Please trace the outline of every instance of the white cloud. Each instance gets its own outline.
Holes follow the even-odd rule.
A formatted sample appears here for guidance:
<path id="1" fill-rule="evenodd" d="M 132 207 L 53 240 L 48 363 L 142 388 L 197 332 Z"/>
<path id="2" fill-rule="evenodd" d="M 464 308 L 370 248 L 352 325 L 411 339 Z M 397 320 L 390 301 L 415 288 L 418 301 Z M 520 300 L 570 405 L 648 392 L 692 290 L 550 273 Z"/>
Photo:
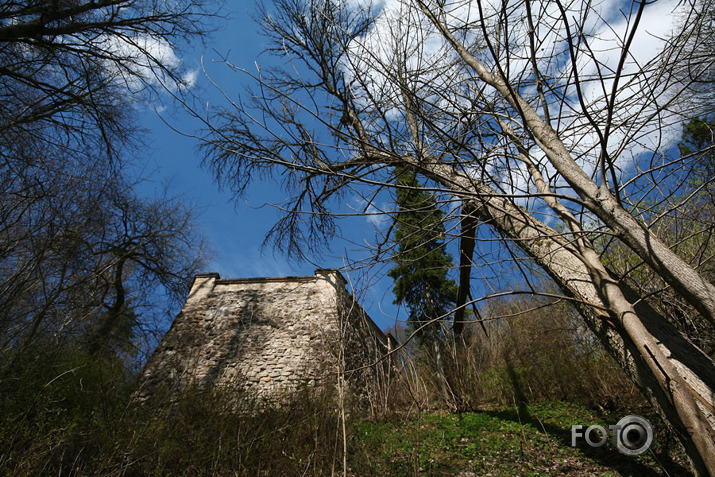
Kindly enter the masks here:
<path id="1" fill-rule="evenodd" d="M 100 37 L 93 47 L 108 52 L 108 57 L 116 58 L 117 62 L 109 59 L 103 62 L 109 75 L 117 81 L 124 83 L 130 91 L 134 92 L 142 90 L 145 84 L 163 87 L 174 91 L 184 88 L 190 88 L 195 85 L 198 75 L 197 71 L 193 70 L 181 71 L 182 62 L 169 42 L 161 38 L 148 35 L 137 35 L 132 37 L 112 35 Z"/>
<path id="2" fill-rule="evenodd" d="M 350 207 L 356 212 L 365 216 L 366 221 L 375 228 L 379 229 L 383 227 L 386 223 L 390 221 L 390 216 L 392 204 L 387 202 L 383 202 L 377 205 L 371 202 L 370 203 L 361 197 L 355 197 L 353 200 L 355 205 Z"/>
<path id="3" fill-rule="evenodd" d="M 410 0 L 383 0 L 377 21 L 366 35 L 355 40 L 350 48 L 351 55 L 345 64 L 349 76 L 359 75 L 367 80 L 366 87 L 388 112 L 387 120 L 400 120 L 404 107 L 398 85 L 394 80 L 398 72 L 418 86 L 417 91 L 426 95 L 439 91 L 455 95 L 453 105 L 460 104 L 457 92 L 463 92 L 464 77 L 453 63 L 455 55 Z M 658 87 L 654 60 L 665 45 L 665 40 L 676 25 L 678 8 L 688 8 L 684 1 L 680 6 L 678 0 L 661 0 L 646 6 L 622 71 L 608 146 L 611 157 L 620 156 L 619 168 L 629 168 L 634 156 L 674 139 L 677 118 L 660 117 L 662 124 L 649 118 L 658 105 L 649 94 L 656 94 L 665 99 L 668 93 Z M 603 125 L 614 82 L 612 71 L 617 68 L 635 16 L 621 9 L 638 8 L 639 4 L 617 0 L 592 1 L 572 0 L 564 3 L 571 33 L 581 31 L 589 43 L 579 45 L 578 71 L 587 110 L 595 120 Z M 537 63 L 542 74 L 555 89 L 563 88 L 567 93 L 563 102 L 551 101 L 551 116 L 560 118 L 556 126 L 562 138 L 586 173 L 591 175 L 600 154 L 599 138 L 582 110 L 574 87 L 566 25 L 555 1 L 531 1 L 532 14 L 542 18 L 534 24 L 537 49 Z M 533 85 L 529 30 L 524 3 L 508 2 L 510 50 L 509 74 L 514 84 L 527 82 L 519 91 L 533 104 L 537 104 L 537 91 Z M 468 41 L 481 35 L 476 0 L 447 1 L 447 24 L 465 34 Z M 487 32 L 504 31 L 504 15 L 499 12 L 505 4 L 502 0 L 481 1 Z M 524 171 L 516 170 L 510 184 L 505 180 L 506 192 L 523 193 L 528 187 Z M 486 48 L 475 52 L 488 68 L 496 69 L 497 65 Z M 556 176 L 545 158 L 534 151 L 547 176 Z M 492 167 L 494 174 L 506 174 L 506 170 Z M 564 183 L 555 180 L 554 187 L 564 187 Z M 407 70 L 397 72 L 398 65 Z M 652 68 L 643 72 L 647 64 Z"/>
<path id="4" fill-rule="evenodd" d="M 367 207 L 366 214 L 367 214 L 366 218 L 367 222 L 371 224 L 376 228 L 380 228 L 390 220 L 389 216 L 385 214 L 384 209 L 380 210 L 376 207 L 371 204 Z"/>
<path id="5" fill-rule="evenodd" d="M 194 87 L 197 81 L 198 77 L 198 70 L 194 69 L 188 71 L 182 75 L 182 83 L 189 89 Z"/>

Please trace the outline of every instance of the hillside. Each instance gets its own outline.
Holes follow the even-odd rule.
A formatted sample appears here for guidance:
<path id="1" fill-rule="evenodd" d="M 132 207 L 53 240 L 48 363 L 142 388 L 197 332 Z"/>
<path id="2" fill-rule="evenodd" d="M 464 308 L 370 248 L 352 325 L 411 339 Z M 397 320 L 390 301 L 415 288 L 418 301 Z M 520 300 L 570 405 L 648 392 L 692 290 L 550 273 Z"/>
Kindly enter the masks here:
<path id="1" fill-rule="evenodd" d="M 461 477 L 515 475 L 523 476 L 552 475 L 586 476 L 599 475 L 672 475 L 689 475 L 673 442 L 664 432 L 661 421 L 649 417 L 654 425 L 655 440 L 650 450 L 638 457 L 623 456 L 615 449 L 610 440 L 602 448 L 591 448 L 584 444 L 575 448 L 571 447 L 571 424 L 599 424 L 605 427 L 616 422 L 622 417 L 622 412 L 605 416 L 573 402 L 543 402 L 531 405 L 489 411 L 455 414 L 423 414 L 420 418 L 389 423 L 361 423 L 356 428 L 352 459 L 354 475 L 404 476 L 408 475 Z"/>

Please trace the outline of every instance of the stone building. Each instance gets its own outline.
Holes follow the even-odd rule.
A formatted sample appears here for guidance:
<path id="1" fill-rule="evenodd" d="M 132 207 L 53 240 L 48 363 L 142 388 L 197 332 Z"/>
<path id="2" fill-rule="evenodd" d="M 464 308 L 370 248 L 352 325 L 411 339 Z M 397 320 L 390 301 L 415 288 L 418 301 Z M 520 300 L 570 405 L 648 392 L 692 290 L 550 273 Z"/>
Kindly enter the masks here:
<path id="1" fill-rule="evenodd" d="M 346 289 L 346 281 L 338 271 L 319 269 L 312 276 L 241 279 L 222 279 L 214 273 L 196 275 L 185 305 L 145 367 L 140 392 L 140 396 L 149 396 L 158 388 L 172 392 L 192 386 L 237 385 L 261 397 L 272 398 L 285 396 L 303 384 L 335 383 L 340 372 L 346 377 L 349 388 L 365 395 L 377 391 L 389 377 L 389 359 L 383 359 L 395 341 L 379 329 Z"/>

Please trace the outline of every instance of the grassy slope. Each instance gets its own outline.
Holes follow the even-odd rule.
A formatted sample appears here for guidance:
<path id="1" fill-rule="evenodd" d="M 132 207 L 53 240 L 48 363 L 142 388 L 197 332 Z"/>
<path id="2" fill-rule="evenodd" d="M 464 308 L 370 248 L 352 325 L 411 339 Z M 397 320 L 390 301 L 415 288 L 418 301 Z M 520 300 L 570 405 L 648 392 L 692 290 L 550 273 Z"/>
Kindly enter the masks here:
<path id="1" fill-rule="evenodd" d="M 599 424 L 605 427 L 618 421 L 625 414 L 601 415 L 583 406 L 569 402 L 548 402 L 497 411 L 443 415 L 435 414 L 422 414 L 418 419 L 389 423 L 361 423 L 356 427 L 351 444 L 351 470 L 356 475 L 407 476 L 456 476 L 468 477 L 479 475 L 572 475 L 581 476 L 604 475 L 689 475 L 683 466 L 673 461 L 683 463 L 672 442 L 663 431 L 663 424 L 651 416 L 649 418 L 654 427 L 654 443 L 649 451 L 635 458 L 621 455 L 609 441 L 603 447 L 594 449 L 586 446 L 571 447 L 571 426 L 575 424 L 587 425 Z"/>

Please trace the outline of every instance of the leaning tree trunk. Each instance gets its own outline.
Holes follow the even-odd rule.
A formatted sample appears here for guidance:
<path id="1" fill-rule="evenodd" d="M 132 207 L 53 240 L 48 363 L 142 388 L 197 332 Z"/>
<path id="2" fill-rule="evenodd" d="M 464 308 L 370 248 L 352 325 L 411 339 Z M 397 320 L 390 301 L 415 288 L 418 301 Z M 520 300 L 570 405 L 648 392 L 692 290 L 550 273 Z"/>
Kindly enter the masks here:
<path id="1" fill-rule="evenodd" d="M 693 268 L 621 206 L 607 187 L 598 185 L 576 162 L 568 149 L 556 132 L 531 104 L 518 94 L 500 72 L 492 73 L 455 37 L 449 29 L 421 0 L 420 8 L 468 66 L 486 83 L 499 93 L 514 109 L 522 119 L 525 129 L 559 174 L 579 196 L 584 206 L 611 228 L 626 245 L 654 270 L 708 321 L 715 324 L 715 286 L 706 280 Z"/>
<path id="2" fill-rule="evenodd" d="M 665 318 L 641 301 L 636 310 L 627 298 L 638 299 L 631 290 L 624 290 L 610 277 L 593 250 L 588 253 L 576 250 L 557 232 L 536 221 L 510 202 L 502 200 L 501 210 L 484 205 L 479 210 L 480 214 L 507 236 L 512 238 L 549 273 L 567 294 L 573 297 L 586 323 L 648 399 L 671 423 L 698 473 L 705 475 L 715 475 L 715 441 L 713 403 L 715 387 L 715 366 L 709 358 L 679 333 Z"/>
<path id="3" fill-rule="evenodd" d="M 577 241 L 537 220 L 525 209 L 498 195 L 489 187 L 438 162 L 422 163 L 415 161 L 414 166 L 433 179 L 449 187 L 470 206 L 465 208 L 518 245 L 539 264 L 574 301 L 588 326 L 649 401 L 672 426 L 698 474 L 715 476 L 715 363 L 634 292 L 612 278 L 592 248 L 576 245 Z"/>
<path id="4" fill-rule="evenodd" d="M 714 428 L 715 366 L 698 348 L 684 338 L 661 316 L 614 280 L 608 273 L 600 259 L 586 239 L 572 227 L 573 241 L 537 220 L 524 209 L 504 198 L 498 197 L 491 188 L 440 163 L 424 165 L 423 172 L 467 199 L 472 194 L 477 216 L 497 228 L 502 235 L 513 240 L 551 275 L 554 280 L 576 301 L 587 324 L 651 402 L 671 423 L 698 473 L 715 476 L 715 432 Z M 619 205 L 607 189 L 599 186 L 578 166 L 557 134 L 535 109 L 512 88 L 500 71 L 493 74 L 455 37 L 444 22 L 423 1 L 417 1 L 421 9 L 470 69 L 502 96 L 520 116 L 524 127 L 551 164 L 581 198 L 583 204 L 612 229 L 621 240 L 710 321 L 715 320 L 715 288 Z M 555 210 L 570 228 L 573 223 L 566 210 L 557 205 Z M 637 310 L 631 303 L 639 303 Z"/>

